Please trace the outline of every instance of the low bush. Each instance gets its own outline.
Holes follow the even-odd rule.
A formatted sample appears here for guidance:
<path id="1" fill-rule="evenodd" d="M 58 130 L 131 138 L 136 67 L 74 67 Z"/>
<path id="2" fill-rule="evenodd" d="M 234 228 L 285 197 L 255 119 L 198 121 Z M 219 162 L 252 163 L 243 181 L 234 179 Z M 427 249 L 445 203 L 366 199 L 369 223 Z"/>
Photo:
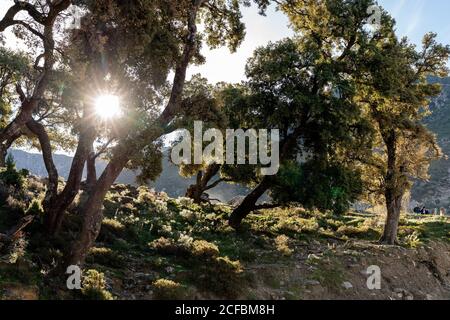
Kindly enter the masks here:
<path id="1" fill-rule="evenodd" d="M 86 261 L 89 263 L 93 263 L 102 265 L 115 268 L 122 268 L 125 264 L 125 259 L 114 251 L 108 248 L 104 248 L 93 247 L 89 251 Z"/>
<path id="2" fill-rule="evenodd" d="M 219 249 L 216 245 L 206 241 L 202 240 L 198 240 L 193 242 L 191 251 L 193 255 L 198 257 L 205 258 L 214 258 L 218 256 L 219 256 Z"/>
<path id="3" fill-rule="evenodd" d="M 95 270 L 88 270 L 83 278 L 82 284 L 82 288 L 81 292 L 84 298 L 88 300 L 112 300 L 113 298 L 111 294 L 106 289 L 106 281 L 103 273 L 101 273 Z"/>
<path id="4" fill-rule="evenodd" d="M 14 161 L 13 156 L 9 155 L 6 160 L 6 166 L 7 167 L 0 169 L 0 179 L 5 185 L 13 187 L 21 191 L 25 186 L 26 180 L 29 175 L 29 170 L 17 170 Z"/>
<path id="5" fill-rule="evenodd" d="M 285 256 L 290 256 L 295 252 L 289 246 L 289 237 L 288 237 L 285 235 L 279 235 L 275 240 L 275 244 L 278 252 Z"/>
<path id="6" fill-rule="evenodd" d="M 157 300 L 180 300 L 186 298 L 186 289 L 180 284 L 171 280 L 165 279 L 159 279 L 153 283 L 153 288 L 154 298 Z"/>

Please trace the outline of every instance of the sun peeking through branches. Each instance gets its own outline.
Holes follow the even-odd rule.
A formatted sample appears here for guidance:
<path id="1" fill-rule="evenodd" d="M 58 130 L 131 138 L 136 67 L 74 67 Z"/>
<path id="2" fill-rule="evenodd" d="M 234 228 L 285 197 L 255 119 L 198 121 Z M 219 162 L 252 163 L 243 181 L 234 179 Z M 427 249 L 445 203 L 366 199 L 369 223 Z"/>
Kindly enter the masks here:
<path id="1" fill-rule="evenodd" d="M 120 117 L 122 114 L 122 110 L 120 104 L 120 100 L 118 96 L 110 94 L 105 94 L 97 97 L 95 103 L 95 111 L 98 116 L 105 120 L 108 120 Z"/>

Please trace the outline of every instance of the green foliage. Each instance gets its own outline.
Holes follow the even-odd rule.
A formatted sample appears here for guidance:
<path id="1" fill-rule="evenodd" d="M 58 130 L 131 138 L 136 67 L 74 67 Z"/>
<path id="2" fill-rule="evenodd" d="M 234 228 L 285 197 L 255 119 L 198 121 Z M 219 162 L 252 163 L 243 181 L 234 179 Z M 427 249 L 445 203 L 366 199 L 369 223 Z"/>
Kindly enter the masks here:
<path id="1" fill-rule="evenodd" d="M 82 293 L 85 299 L 90 300 L 113 300 L 112 296 L 106 289 L 106 283 L 105 279 L 104 274 L 99 272 L 95 270 L 87 270 L 83 278 L 82 285 Z"/>
<path id="2" fill-rule="evenodd" d="M 165 279 L 159 279 L 153 283 L 153 292 L 155 300 L 180 300 L 185 298 L 186 293 L 186 289 L 181 285 L 171 280 Z"/>
<path id="3" fill-rule="evenodd" d="M 103 220 L 102 225 L 101 231 L 99 235 L 99 241 L 113 242 L 115 239 L 120 238 L 125 238 L 127 234 L 126 231 L 127 233 L 125 226 L 117 220 L 107 218 Z"/>
<path id="4" fill-rule="evenodd" d="M 313 273 L 312 278 L 320 282 L 324 286 L 337 291 L 345 279 L 343 271 L 342 266 L 340 266 L 336 260 L 333 264 L 327 261 L 319 260 L 315 269 Z"/>
<path id="5" fill-rule="evenodd" d="M 89 263 L 93 263 L 102 265 L 116 268 L 120 268 L 125 266 L 125 262 L 123 257 L 112 250 L 108 248 L 104 248 L 92 247 L 89 251 L 86 261 Z"/>
<path id="6" fill-rule="evenodd" d="M 416 231 L 413 232 L 413 233 L 406 236 L 405 237 L 403 240 L 404 245 L 405 245 L 410 248 L 418 248 L 421 244 L 422 246 L 422 242 L 420 238 L 420 234 Z"/>
<path id="7" fill-rule="evenodd" d="M 245 280 L 242 276 L 243 271 L 241 263 L 238 261 L 233 261 L 227 257 L 217 257 L 196 265 L 196 275 L 192 273 L 191 280 L 196 286 L 202 289 L 213 293 L 222 296 L 232 299 L 237 297 L 240 292 L 242 292 L 242 285 Z"/>
<path id="8" fill-rule="evenodd" d="M 165 255 L 178 255 L 187 254 L 188 251 L 184 247 L 180 246 L 174 241 L 172 239 L 168 239 L 163 237 L 160 238 L 155 240 L 149 244 L 150 247 L 155 250 L 159 253 Z"/>
<path id="9" fill-rule="evenodd" d="M 279 235 L 275 240 L 276 248 L 282 255 L 287 256 L 291 256 L 294 252 L 294 250 L 289 247 L 289 237 L 288 237 L 285 235 Z"/>
<path id="10" fill-rule="evenodd" d="M 6 168 L 0 169 L 0 179 L 5 185 L 14 187 L 18 190 L 22 190 L 26 183 L 26 179 L 29 174 L 28 170 L 23 170 L 17 171 L 15 163 L 12 155 L 8 155 L 6 162 Z"/>
<path id="11" fill-rule="evenodd" d="M 43 209 L 41 201 L 34 199 L 31 203 L 29 207 L 26 212 L 27 215 L 31 215 L 35 216 L 40 217 L 44 214 L 44 209 Z"/>
<path id="12" fill-rule="evenodd" d="M 194 256 L 205 259 L 211 258 L 215 258 L 219 256 L 219 248 L 214 244 L 208 242 L 204 240 L 198 240 L 193 242 L 191 251 Z"/>
<path id="13" fill-rule="evenodd" d="M 337 229 L 337 233 L 351 238 L 356 237 L 356 238 L 367 233 L 368 233 L 369 229 L 367 226 L 362 226 L 358 227 L 349 225 L 342 225 Z"/>
<path id="14" fill-rule="evenodd" d="M 16 52 L 6 48 L 0 44 L 0 129 L 5 128 L 11 115 L 14 103 L 16 102 L 15 97 L 16 92 L 15 90 L 15 86 L 21 79 L 27 75 L 30 62 L 25 53 L 21 52 Z"/>
<path id="15" fill-rule="evenodd" d="M 307 208 L 312 209 L 316 208 L 322 211 L 333 210 L 336 214 L 341 214 L 347 211 L 351 205 L 361 194 L 363 189 L 360 173 L 356 170 L 337 165 L 331 165 L 321 162 L 316 159 L 299 165 L 293 162 L 289 162 L 283 165 L 280 169 L 275 186 L 272 189 L 271 195 L 276 203 L 299 203 Z"/>

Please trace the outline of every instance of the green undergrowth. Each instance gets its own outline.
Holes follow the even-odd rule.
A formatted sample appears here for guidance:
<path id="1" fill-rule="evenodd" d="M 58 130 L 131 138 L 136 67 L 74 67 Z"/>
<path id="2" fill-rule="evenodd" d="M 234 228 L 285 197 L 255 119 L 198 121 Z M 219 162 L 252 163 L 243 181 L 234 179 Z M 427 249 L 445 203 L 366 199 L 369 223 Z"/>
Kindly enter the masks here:
<path id="1" fill-rule="evenodd" d="M 171 199 L 165 193 L 156 193 L 145 187 L 136 188 L 123 185 L 115 185 L 107 195 L 104 204 L 104 218 L 100 234 L 94 247 L 90 250 L 86 261 L 84 282 L 88 287 L 83 291 L 67 295 L 72 298 L 93 299 L 130 298 L 122 295 L 131 291 L 134 296 L 156 299 L 233 298 L 248 297 L 247 293 L 255 284 L 254 274 L 248 271 L 249 266 L 277 264 L 291 265 L 305 245 L 313 243 L 345 242 L 352 240 L 375 242 L 381 237 L 383 218 L 369 213 L 350 213 L 343 215 L 310 211 L 294 207 L 258 211 L 247 217 L 241 231 L 237 232 L 228 226 L 227 219 L 232 209 L 225 204 L 195 204 L 188 198 Z M 39 286 L 42 295 L 46 298 L 63 298 L 58 290 L 48 290 L 44 281 L 54 262 L 62 257 L 79 225 L 79 215 L 75 212 L 70 212 L 65 222 L 66 232 L 51 244 L 44 238 L 33 233 L 40 228 L 41 217 L 31 226 L 24 239 L 23 248 L 17 248 L 16 261 L 11 262 L 11 252 L 0 265 L 0 294 L 2 285 L 13 282 Z M 450 221 L 446 218 L 403 215 L 399 230 L 400 245 L 410 248 L 415 248 L 429 241 L 450 241 Z M 0 208 L 0 229 L 5 230 L 30 208 L 39 212 L 39 206 L 30 198 L 26 204 L 19 198 L 2 201 Z M 330 288 L 338 288 L 343 279 L 341 270 L 331 266 L 336 266 L 335 258 L 331 256 L 316 264 L 312 279 L 329 284 Z M 35 190 L 35 200 L 43 197 Z M 17 272 L 19 266 L 28 272 Z M 83 201 L 82 194 L 77 201 Z M 15 209 L 9 210 L 12 203 Z"/>

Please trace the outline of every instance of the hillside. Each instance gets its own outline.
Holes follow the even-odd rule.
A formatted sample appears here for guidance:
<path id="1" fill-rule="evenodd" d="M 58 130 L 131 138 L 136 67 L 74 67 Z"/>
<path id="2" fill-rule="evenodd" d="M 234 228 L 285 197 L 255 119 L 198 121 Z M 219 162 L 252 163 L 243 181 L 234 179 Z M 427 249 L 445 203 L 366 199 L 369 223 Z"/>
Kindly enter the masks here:
<path id="1" fill-rule="evenodd" d="M 158 191 L 166 192 L 169 196 L 174 197 L 184 196 L 187 189 L 190 185 L 194 183 L 194 178 L 186 179 L 179 175 L 178 171 L 178 167 L 173 164 L 169 161 L 167 151 L 163 161 L 163 170 L 160 176 L 156 181 L 151 183 L 150 187 Z M 11 151 L 18 169 L 27 169 L 34 175 L 42 177 L 47 177 L 47 172 L 41 155 L 36 153 L 31 153 L 16 149 Z M 236 197 L 248 193 L 247 189 L 241 186 L 231 184 L 223 183 L 208 192 L 212 199 L 217 199 L 223 202 L 227 202 Z M 55 165 L 61 177 L 67 178 L 69 174 L 72 158 L 65 155 L 55 154 L 54 159 Z M 128 170 L 124 170 L 115 183 L 128 184 L 135 185 L 135 172 Z M 96 162 L 97 173 L 99 174 L 106 168 L 106 163 L 100 160 Z M 86 170 L 83 177 L 86 178 Z"/>
<path id="2" fill-rule="evenodd" d="M 416 202 L 411 204 L 414 206 L 418 203 L 426 206 L 430 208 L 443 207 L 450 209 L 450 161 L 448 157 L 450 156 L 450 78 L 432 79 L 430 81 L 442 83 L 443 88 L 441 95 L 431 103 L 430 108 L 432 114 L 425 119 L 425 123 L 429 129 L 437 135 L 439 144 L 447 158 L 437 161 L 432 164 L 430 170 L 431 181 L 416 183 L 412 191 L 412 200 Z"/>
<path id="3" fill-rule="evenodd" d="M 147 189 L 116 184 L 108 194 L 105 203 L 105 215 L 100 236 L 88 255 L 84 290 L 71 292 L 64 288 L 66 279 L 44 277 L 53 260 L 67 249 L 70 233 L 61 239 L 59 250 L 49 250 L 45 241 L 31 232 L 8 252 L 0 255 L 0 299 L 211 299 L 215 298 L 266 299 L 381 299 L 407 300 L 450 299 L 450 219 L 443 217 L 425 217 L 410 215 L 402 217 L 399 235 L 401 246 L 381 246 L 376 243 L 382 229 L 383 216 L 349 213 L 342 216 L 308 211 L 295 207 L 262 211 L 250 216 L 241 232 L 237 233 L 226 224 L 231 208 L 223 204 L 198 206 L 185 198 L 174 199 Z M 18 203 L 10 200 L 1 208 L 0 230 L 7 230 L 16 219 L 17 209 L 11 210 L 10 204 Z M 381 290 L 369 290 L 367 286 L 367 268 L 374 265 L 379 266 L 382 274 Z M 70 214 L 65 227 L 75 228 L 78 222 L 77 214 Z M 29 230 L 35 230 L 40 222 L 36 220 Z M 29 185 L 39 189 L 39 183 L 30 181 Z"/>

